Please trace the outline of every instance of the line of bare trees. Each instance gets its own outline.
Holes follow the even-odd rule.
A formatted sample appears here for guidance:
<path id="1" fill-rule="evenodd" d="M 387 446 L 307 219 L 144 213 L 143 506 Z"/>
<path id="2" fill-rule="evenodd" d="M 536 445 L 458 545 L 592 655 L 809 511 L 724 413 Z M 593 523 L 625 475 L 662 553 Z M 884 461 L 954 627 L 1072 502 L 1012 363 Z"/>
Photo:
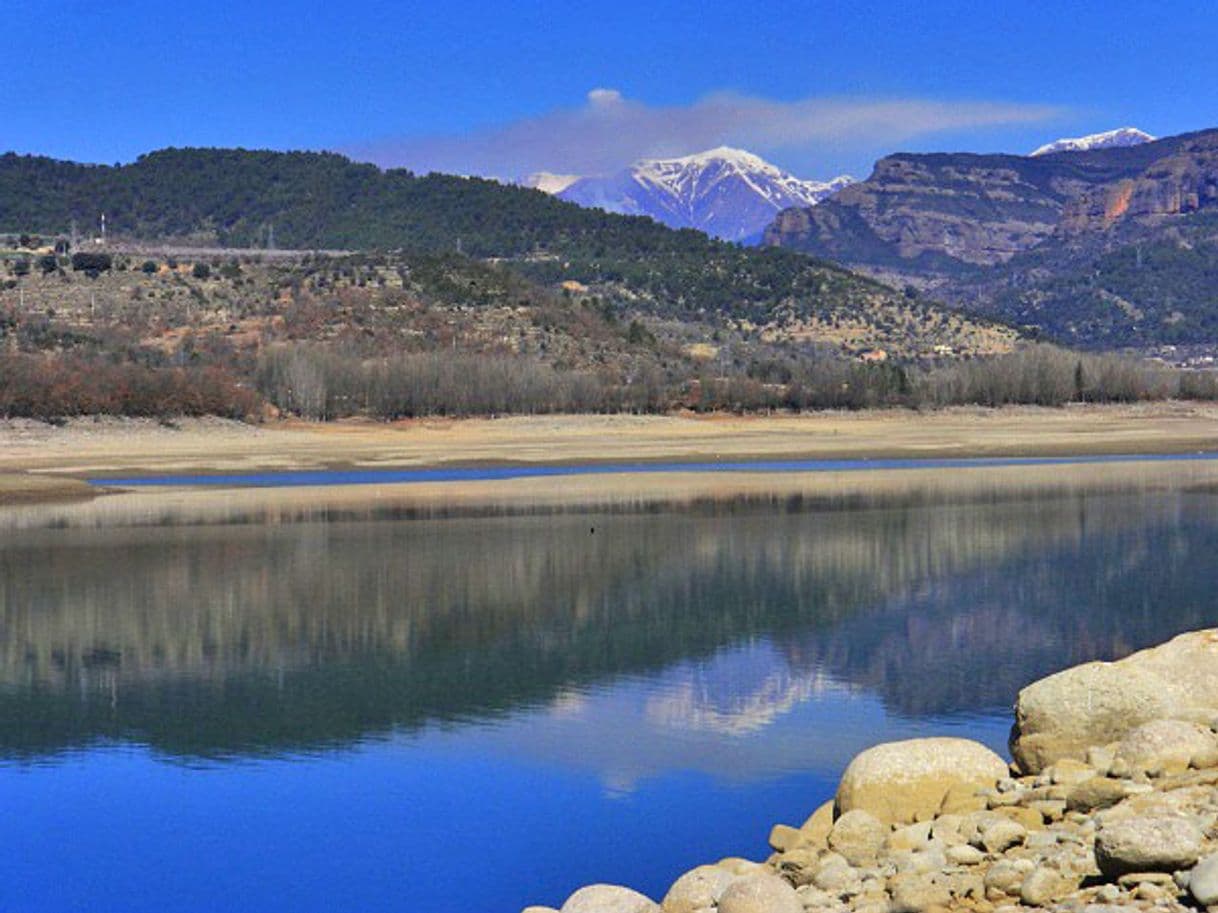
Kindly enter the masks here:
<path id="1" fill-rule="evenodd" d="M 788 366 L 779 379 L 740 372 L 724 376 L 707 373 L 664 374 L 654 365 L 623 378 L 610 374 L 560 370 L 528 357 L 434 352 L 370 359 L 351 357 L 321 346 L 304 344 L 273 349 L 263 357 L 258 372 L 258 387 L 267 398 L 285 411 L 320 420 L 360 414 L 386 419 L 432 415 L 462 416 L 525 413 L 614 412 L 663 412 L 678 408 L 741 412 L 786 409 L 936 408 L 954 405 L 997 406 L 1019 404 L 1058 406 L 1071 402 L 1128 402 L 1170 399 L 1218 399 L 1218 373 L 1181 370 L 1115 354 L 1082 354 L 1047 345 L 1034 345 L 992 358 L 950 362 L 927 368 L 864 364 L 840 358 L 820 358 Z"/>
<path id="2" fill-rule="evenodd" d="M 257 415 L 266 400 L 287 412 L 318 421 L 358 415 L 384 419 L 436 415 L 459 416 L 543 413 L 664 412 L 679 408 L 739 412 L 806 409 L 935 408 L 956 405 L 1061 405 L 1071 402 L 1130 402 L 1179 398 L 1218 400 L 1218 373 L 1183 370 L 1114 354 L 1081 354 L 1046 345 L 1028 346 L 1006 355 L 923 367 L 860 363 L 832 356 L 726 373 L 709 370 L 677 372 L 646 363 L 623 373 L 561 370 L 532 357 L 439 351 L 370 358 L 318 344 L 300 343 L 267 349 L 252 376 L 244 378 L 221 366 L 176 367 L 119 361 L 86 354 L 0 354 L 0 416 L 43 418 L 95 414 L 166 417 L 211 414 L 239 418 Z"/>
<path id="3" fill-rule="evenodd" d="M 279 408 L 309 418 L 323 420 L 355 415 L 367 415 L 385 419 L 433 415 L 463 416 L 519 413 L 634 412 L 659 412 L 669 407 L 667 383 L 656 371 L 642 371 L 638 377 L 620 383 L 590 372 L 558 370 L 538 360 L 526 357 L 448 352 L 415 353 L 361 360 L 313 344 L 275 348 L 264 355 L 259 365 L 257 381 L 260 391 Z"/>

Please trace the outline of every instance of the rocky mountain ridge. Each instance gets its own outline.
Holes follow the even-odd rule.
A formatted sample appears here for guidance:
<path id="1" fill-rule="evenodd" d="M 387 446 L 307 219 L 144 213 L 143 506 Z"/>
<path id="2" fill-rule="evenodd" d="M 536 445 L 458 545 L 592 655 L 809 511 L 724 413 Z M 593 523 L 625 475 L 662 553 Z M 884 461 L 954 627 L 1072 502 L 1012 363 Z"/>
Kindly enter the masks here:
<path id="1" fill-rule="evenodd" d="M 881 159 L 870 176 L 818 205 L 784 211 L 765 232 L 764 244 L 790 248 L 837 261 L 895 284 L 910 284 L 963 307 L 1022 324 L 1034 324 L 1052 337 L 1083 346 L 1218 343 L 1210 278 L 1218 263 L 1218 236 L 1208 221 L 1218 209 L 1218 129 L 1142 143 L 1036 156 L 949 154 L 898 154 Z M 1101 288 L 1087 277 L 1107 276 Z M 1151 270 L 1148 261 L 1172 267 Z M 1117 260 L 1114 269 L 1104 265 L 1105 258 Z"/>

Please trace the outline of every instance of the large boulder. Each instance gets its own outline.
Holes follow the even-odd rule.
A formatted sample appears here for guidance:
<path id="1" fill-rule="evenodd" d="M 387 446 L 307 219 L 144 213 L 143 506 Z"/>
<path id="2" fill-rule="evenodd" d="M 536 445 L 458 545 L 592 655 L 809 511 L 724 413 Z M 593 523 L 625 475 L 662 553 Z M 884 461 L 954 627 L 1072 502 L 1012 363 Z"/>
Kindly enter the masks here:
<path id="1" fill-rule="evenodd" d="M 625 887 L 613 885 L 596 884 L 579 889 L 567 899 L 561 909 L 561 913 L 660 913 L 660 907 L 644 895 Z"/>
<path id="2" fill-rule="evenodd" d="M 799 896 L 791 885 L 779 876 L 760 872 L 738 879 L 725 890 L 719 900 L 718 913 L 803 913 L 804 909 Z"/>
<path id="3" fill-rule="evenodd" d="M 1094 662 L 1069 669 L 1031 684 L 1020 692 L 1016 705 L 1016 721 L 1011 733 L 1011 752 L 1020 768 L 1027 773 L 1038 773 L 1061 758 L 1084 759 L 1088 747 L 1118 742 L 1132 729 L 1155 720 L 1181 720 L 1208 725 L 1218 714 L 1218 628 L 1184 634 L 1162 645 L 1138 652 L 1114 663 Z"/>
<path id="4" fill-rule="evenodd" d="M 959 738 L 937 737 L 884 743 L 866 750 L 854 758 L 842 776 L 836 795 L 836 810 L 839 815 L 855 810 L 866 811 L 884 823 L 903 824 L 930 817 L 937 813 L 949 791 L 963 787 L 969 791 L 984 787 L 992 787 L 1008 774 L 1007 764 L 994 752 L 977 742 Z"/>

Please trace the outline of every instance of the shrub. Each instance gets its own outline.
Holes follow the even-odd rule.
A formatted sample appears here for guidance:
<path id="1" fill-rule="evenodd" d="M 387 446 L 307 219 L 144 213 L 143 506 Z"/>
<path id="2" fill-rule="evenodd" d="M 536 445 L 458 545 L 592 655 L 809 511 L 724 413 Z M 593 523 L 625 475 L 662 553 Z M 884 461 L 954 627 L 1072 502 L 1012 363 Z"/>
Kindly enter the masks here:
<path id="1" fill-rule="evenodd" d="M 94 252 L 77 252 L 71 256 L 71 264 L 73 270 L 95 275 L 112 268 L 112 256 L 106 253 Z"/>

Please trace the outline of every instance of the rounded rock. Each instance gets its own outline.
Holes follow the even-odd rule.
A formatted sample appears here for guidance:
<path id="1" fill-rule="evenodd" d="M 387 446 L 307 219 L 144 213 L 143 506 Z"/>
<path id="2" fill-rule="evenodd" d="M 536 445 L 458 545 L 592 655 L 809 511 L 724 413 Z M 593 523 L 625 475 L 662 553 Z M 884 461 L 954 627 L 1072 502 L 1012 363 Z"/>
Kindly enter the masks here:
<path id="1" fill-rule="evenodd" d="M 644 895 L 625 887 L 615 885 L 595 884 L 580 889 L 570 896 L 562 907 L 560 913 L 661 913 L 660 907 Z"/>
<path id="2" fill-rule="evenodd" d="M 981 832 L 980 841 L 986 851 L 993 854 L 1000 854 L 1008 849 L 1021 843 L 1026 839 L 1027 829 L 1014 821 L 1002 820 L 991 824 Z"/>
<path id="3" fill-rule="evenodd" d="M 1097 831 L 1095 843 L 1095 859 L 1102 873 L 1111 877 L 1131 872 L 1171 871 L 1192 866 L 1200 856 L 1204 835 L 1197 823 L 1185 817 L 1161 814 L 1128 817 L 1104 823 Z"/>
<path id="4" fill-rule="evenodd" d="M 1060 900 L 1078 889 L 1081 879 L 1068 876 L 1048 866 L 1039 866 L 1026 876 L 1021 884 L 1019 894 L 1021 902 L 1027 906 L 1042 907 L 1053 901 Z"/>
<path id="5" fill-rule="evenodd" d="M 1188 888 L 1190 892 L 1199 905 L 1208 907 L 1218 903 L 1218 853 L 1206 857 L 1199 862 L 1189 875 Z"/>
<path id="6" fill-rule="evenodd" d="M 852 760 L 843 775 L 836 796 L 836 807 L 839 815 L 856 810 L 868 811 L 883 823 L 906 824 L 932 817 L 938 812 L 944 800 L 953 789 L 991 787 L 1008 775 L 1008 766 L 998 755 L 980 743 L 960 738 L 936 737 L 909 740 L 880 744 L 861 753 Z"/>
<path id="7" fill-rule="evenodd" d="M 873 863 L 884 843 L 889 830 L 882 822 L 866 811 L 855 809 L 847 812 L 837 819 L 828 837 L 829 848 L 843 857 L 852 865 L 859 866 Z"/>
<path id="8" fill-rule="evenodd" d="M 709 907 L 715 906 L 726 889 L 741 877 L 716 866 L 705 864 L 687 872 L 677 879 L 670 888 L 660 905 L 664 913 L 691 913 Z"/>
<path id="9" fill-rule="evenodd" d="M 718 913 L 803 913 L 803 905 L 794 888 L 783 879 L 775 875 L 764 873 L 756 873 L 737 880 L 726 889 L 719 900 Z"/>

